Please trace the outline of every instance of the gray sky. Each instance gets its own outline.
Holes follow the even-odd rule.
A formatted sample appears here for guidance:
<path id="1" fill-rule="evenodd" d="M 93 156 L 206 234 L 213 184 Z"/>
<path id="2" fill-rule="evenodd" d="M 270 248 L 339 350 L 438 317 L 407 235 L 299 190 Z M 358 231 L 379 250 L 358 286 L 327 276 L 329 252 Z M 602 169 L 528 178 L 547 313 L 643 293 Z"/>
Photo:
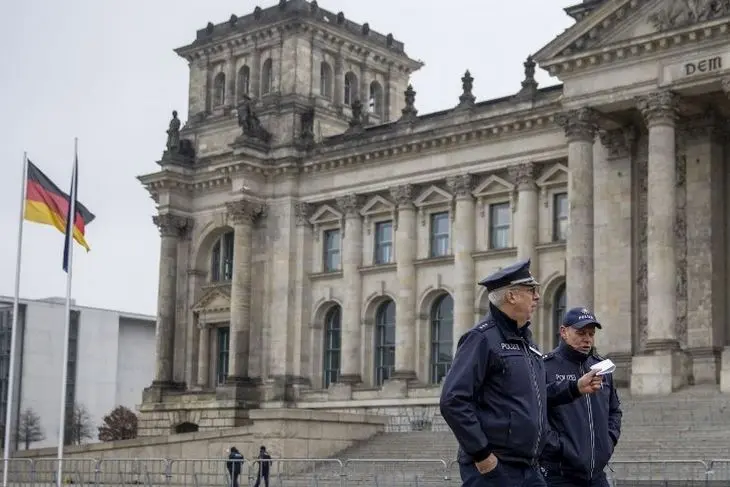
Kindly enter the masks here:
<path id="1" fill-rule="evenodd" d="M 0 133 L 4 134 L 0 155 L 4 170 L 0 183 L 0 221 L 6 237 L 0 240 L 0 295 L 13 295 L 23 152 L 66 192 L 70 181 L 74 136 L 79 138 L 79 198 L 98 218 L 86 228 L 90 253 L 75 245 L 73 295 L 78 304 L 154 314 L 157 300 L 159 236 L 150 219 L 156 207 L 135 176 L 157 170 L 171 111 L 177 109 L 185 121 L 187 110 L 188 67 L 172 50 L 189 43 L 207 22 L 225 22 L 233 12 L 240 16 L 251 13 L 257 4 L 267 8 L 277 0 L 214 0 L 30 0 L 3 3 L 4 28 L 0 32 L 0 45 L 5 46 L 0 95 Z M 319 0 L 320 7 L 341 12 L 358 23 L 369 22 L 372 29 L 404 41 L 408 55 L 427 64 L 412 77 L 418 111 L 422 114 L 455 106 L 461 91 L 460 77 L 467 68 L 475 78 L 474 93 L 479 101 L 518 92 L 526 56 L 542 47 L 574 22 L 561 10 L 580 0 L 449 0 Z M 51 227 L 27 222 L 24 226 L 21 296 L 29 299 L 65 295 L 65 275 L 61 268 L 63 235 Z M 538 69 L 538 80 L 543 87 L 559 82 Z"/>

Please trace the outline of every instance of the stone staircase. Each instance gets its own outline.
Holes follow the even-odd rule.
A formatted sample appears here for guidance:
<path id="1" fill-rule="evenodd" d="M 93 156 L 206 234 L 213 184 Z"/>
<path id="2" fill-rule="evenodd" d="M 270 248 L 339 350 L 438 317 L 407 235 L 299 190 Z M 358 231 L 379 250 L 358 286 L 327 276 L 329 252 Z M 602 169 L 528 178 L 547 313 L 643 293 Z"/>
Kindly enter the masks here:
<path id="1" fill-rule="evenodd" d="M 730 459 L 730 395 L 720 393 L 714 388 L 696 386 L 673 394 L 669 397 L 632 398 L 627 390 L 619 391 L 624 411 L 622 437 L 615 453 L 609 474 L 614 486 L 706 486 L 730 486 L 730 461 L 710 464 L 713 459 Z M 456 442 L 450 431 L 442 426 L 442 418 L 435 418 L 434 425 L 438 431 L 391 432 L 382 434 L 340 452 L 336 457 L 344 462 L 344 468 L 331 464 L 320 463 L 295 476 L 279 475 L 277 481 L 281 487 L 320 487 L 375 486 L 381 487 L 400 486 L 460 486 L 458 466 L 454 465 Z"/>

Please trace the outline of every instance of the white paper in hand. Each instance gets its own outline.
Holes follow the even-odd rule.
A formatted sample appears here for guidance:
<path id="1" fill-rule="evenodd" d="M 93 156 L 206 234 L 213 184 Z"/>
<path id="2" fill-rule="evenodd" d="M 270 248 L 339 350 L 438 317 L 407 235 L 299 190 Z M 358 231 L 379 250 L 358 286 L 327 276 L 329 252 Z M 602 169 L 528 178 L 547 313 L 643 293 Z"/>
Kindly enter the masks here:
<path id="1" fill-rule="evenodd" d="M 609 359 L 606 359 L 592 366 L 590 370 L 597 370 L 596 375 L 600 376 L 610 374 L 614 372 L 616 368 L 615 364 Z"/>

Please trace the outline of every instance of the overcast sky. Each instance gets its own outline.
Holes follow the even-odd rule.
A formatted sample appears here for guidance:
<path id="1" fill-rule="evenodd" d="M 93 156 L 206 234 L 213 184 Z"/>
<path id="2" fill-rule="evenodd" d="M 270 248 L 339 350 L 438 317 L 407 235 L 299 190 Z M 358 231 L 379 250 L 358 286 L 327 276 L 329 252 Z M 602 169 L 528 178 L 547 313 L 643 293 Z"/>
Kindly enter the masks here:
<path id="1" fill-rule="evenodd" d="M 227 20 L 233 12 L 242 17 L 259 5 L 267 8 L 277 1 L 221 0 L 31 0 L 4 2 L 0 10 L 5 25 L 0 31 L 0 45 L 5 46 L 0 95 L 1 132 L 0 157 L 4 169 L 0 184 L 0 220 L 5 238 L 0 239 L 0 295 L 13 296 L 23 152 L 65 191 L 69 188 L 74 136 L 79 138 L 79 198 L 97 217 L 87 228 L 88 254 L 77 244 L 74 262 L 73 298 L 81 305 L 152 314 L 156 312 L 159 248 L 159 235 L 151 220 L 156 207 L 135 176 L 157 171 L 171 110 L 177 109 L 184 120 L 187 112 L 188 67 L 172 50 L 193 41 L 197 29 Z M 449 0 L 319 0 L 320 7 L 344 14 L 357 23 L 369 22 L 372 29 L 404 41 L 407 54 L 426 63 L 412 78 L 420 115 L 457 105 L 463 71 L 469 69 L 474 77 L 474 92 L 479 101 L 518 92 L 526 56 L 542 47 L 574 22 L 562 10 L 580 0 Z M 21 283 L 22 298 L 65 296 L 65 276 L 61 267 L 63 235 L 51 227 L 25 222 Z M 559 82 L 538 69 L 538 80 L 543 87 Z"/>

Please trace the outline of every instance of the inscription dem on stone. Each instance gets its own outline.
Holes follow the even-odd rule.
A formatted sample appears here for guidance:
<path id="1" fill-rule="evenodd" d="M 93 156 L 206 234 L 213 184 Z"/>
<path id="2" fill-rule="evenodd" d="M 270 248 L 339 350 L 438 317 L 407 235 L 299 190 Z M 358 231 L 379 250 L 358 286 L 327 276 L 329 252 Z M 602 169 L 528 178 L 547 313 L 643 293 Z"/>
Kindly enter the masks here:
<path id="1" fill-rule="evenodd" d="M 704 73 L 722 69 L 722 57 L 717 56 L 693 62 L 684 63 L 684 71 L 686 76 L 690 76 L 699 73 Z"/>

